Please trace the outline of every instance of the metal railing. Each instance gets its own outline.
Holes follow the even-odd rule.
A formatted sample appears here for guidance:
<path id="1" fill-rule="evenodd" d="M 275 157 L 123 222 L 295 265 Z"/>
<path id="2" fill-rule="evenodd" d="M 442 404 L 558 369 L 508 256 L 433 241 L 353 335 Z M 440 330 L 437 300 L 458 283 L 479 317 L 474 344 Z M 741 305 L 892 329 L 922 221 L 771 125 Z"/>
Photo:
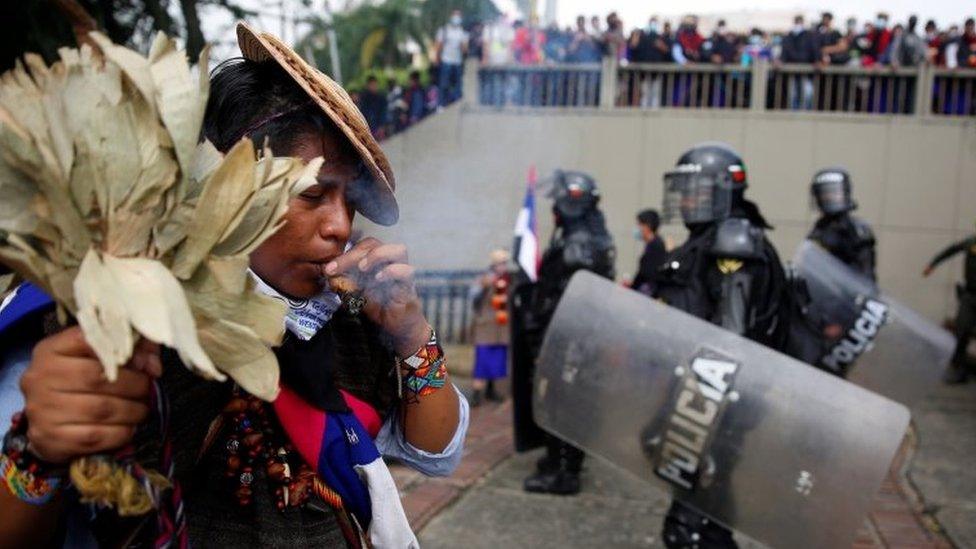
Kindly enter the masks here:
<path id="1" fill-rule="evenodd" d="M 598 106 L 600 98 L 601 64 L 573 64 L 571 65 L 554 65 L 524 66 L 520 65 L 488 66 L 479 69 L 479 103 L 484 106 L 502 107 L 507 106 L 551 107 L 565 107 Z"/>
<path id="2" fill-rule="evenodd" d="M 436 331 L 441 341 L 445 343 L 469 343 L 473 318 L 471 288 L 482 272 L 478 271 L 420 271 L 415 277 L 417 291 L 422 303 L 424 315 Z"/>
<path id="3" fill-rule="evenodd" d="M 617 91 L 615 105 L 622 107 L 669 108 L 749 109 L 751 95 L 752 73 L 750 68 L 732 65 L 698 65 L 684 66 L 672 64 L 630 64 L 619 67 L 617 74 Z"/>
<path id="4" fill-rule="evenodd" d="M 933 69 L 932 73 L 933 85 L 931 89 L 931 113 L 938 116 L 976 116 L 976 70 Z"/>
<path id="5" fill-rule="evenodd" d="M 920 70 L 911 68 L 896 69 L 887 67 L 870 69 L 838 66 L 816 67 L 808 65 L 779 65 L 772 68 L 769 73 L 765 106 L 767 110 L 815 111 L 820 112 L 847 112 L 873 114 L 915 114 L 917 93 Z"/>
<path id="6" fill-rule="evenodd" d="M 759 62 L 751 66 L 696 64 L 621 64 L 608 57 L 602 64 L 525 66 L 517 65 L 470 67 L 478 90 L 477 103 L 483 106 L 641 108 L 665 108 L 844 113 L 879 115 L 956 117 L 976 116 L 976 69 L 939 69 L 927 65 L 911 68 L 784 65 Z"/>

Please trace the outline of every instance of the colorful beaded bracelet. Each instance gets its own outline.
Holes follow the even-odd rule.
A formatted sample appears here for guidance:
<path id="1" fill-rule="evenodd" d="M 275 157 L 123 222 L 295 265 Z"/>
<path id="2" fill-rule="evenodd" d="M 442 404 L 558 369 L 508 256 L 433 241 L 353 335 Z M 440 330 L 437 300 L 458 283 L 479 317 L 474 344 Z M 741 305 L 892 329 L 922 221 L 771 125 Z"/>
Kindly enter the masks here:
<path id="1" fill-rule="evenodd" d="M 400 360 L 400 369 L 404 375 L 402 379 L 402 387 L 418 397 L 428 395 L 436 391 L 445 385 L 447 377 L 446 359 L 443 350 L 440 345 L 435 331 L 431 328 L 431 334 L 426 344 L 411 356 Z"/>
<path id="2" fill-rule="evenodd" d="M 0 454 L 0 477 L 10 493 L 20 500 L 30 504 L 43 505 L 50 501 L 61 487 L 63 472 L 40 461 L 28 451 L 26 434 L 27 430 L 26 417 L 21 412 L 14 415 L 11 427 L 3 439 L 3 450 Z"/>

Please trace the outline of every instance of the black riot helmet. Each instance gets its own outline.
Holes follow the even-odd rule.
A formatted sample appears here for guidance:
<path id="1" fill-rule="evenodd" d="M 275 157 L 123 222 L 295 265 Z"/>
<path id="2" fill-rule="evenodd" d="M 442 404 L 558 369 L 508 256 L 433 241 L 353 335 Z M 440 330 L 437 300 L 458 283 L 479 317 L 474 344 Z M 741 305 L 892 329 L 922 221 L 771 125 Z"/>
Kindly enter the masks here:
<path id="1" fill-rule="evenodd" d="M 727 144 L 715 142 L 707 142 L 696 145 L 682 154 L 673 170 L 666 172 L 664 176 L 664 198 L 663 211 L 665 220 L 673 221 L 679 213 L 685 225 L 694 225 L 718 221 L 729 217 L 735 202 L 740 200 L 747 185 L 746 168 L 740 156 Z"/>
<path id="2" fill-rule="evenodd" d="M 846 169 L 838 167 L 829 167 L 818 171 L 814 176 L 811 186 L 812 199 L 820 211 L 826 215 L 834 215 L 850 211 L 856 208 L 856 204 L 852 198 L 852 183 L 850 175 Z"/>
<path id="3" fill-rule="evenodd" d="M 554 213 L 562 220 L 566 221 L 579 218 L 595 208 L 600 197 L 595 180 L 587 174 L 581 172 L 557 170 L 553 176 L 551 188 L 546 195 L 554 201 L 553 208 Z"/>

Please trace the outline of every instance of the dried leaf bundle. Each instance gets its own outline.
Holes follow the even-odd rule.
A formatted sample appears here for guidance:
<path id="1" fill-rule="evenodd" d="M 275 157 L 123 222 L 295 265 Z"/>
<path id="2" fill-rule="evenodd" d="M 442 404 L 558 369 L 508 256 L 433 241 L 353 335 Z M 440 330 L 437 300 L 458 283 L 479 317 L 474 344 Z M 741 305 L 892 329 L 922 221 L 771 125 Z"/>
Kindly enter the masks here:
<path id="1" fill-rule="evenodd" d="M 247 276 L 248 254 L 279 227 L 289 199 L 313 181 L 322 159 L 304 165 L 299 159 L 273 157 L 267 150 L 259 158 L 250 140 L 244 139 L 223 156 L 208 143 L 197 144 L 209 86 L 205 51 L 196 77 L 175 42 L 160 33 L 146 58 L 95 33 L 92 37 L 102 51 L 61 49 L 59 61 L 47 67 L 40 57 L 28 54 L 15 68 L 0 76 L 0 260 L 22 277 L 38 285 L 77 320 L 111 380 L 130 357 L 139 335 L 175 349 L 186 365 L 209 380 L 230 377 L 252 394 L 269 400 L 277 396 L 278 364 L 269 347 L 281 342 L 285 304 L 254 292 L 254 282 Z"/>

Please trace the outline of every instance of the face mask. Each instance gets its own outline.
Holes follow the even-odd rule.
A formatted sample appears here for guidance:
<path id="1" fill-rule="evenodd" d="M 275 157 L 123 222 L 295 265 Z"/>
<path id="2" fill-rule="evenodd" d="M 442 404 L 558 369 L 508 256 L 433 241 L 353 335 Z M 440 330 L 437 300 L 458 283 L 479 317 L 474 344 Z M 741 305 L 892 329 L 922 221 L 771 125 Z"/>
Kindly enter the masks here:
<path id="1" fill-rule="evenodd" d="M 659 31 L 659 26 L 657 22 L 652 22 L 648 25 L 647 29 L 647 33 L 658 33 Z"/>
<path id="2" fill-rule="evenodd" d="M 797 34 L 801 33 L 804 29 L 803 25 L 802 24 L 798 24 L 793 27 L 793 33 Z"/>
<path id="3" fill-rule="evenodd" d="M 452 17 L 451 15 L 450 21 L 452 25 L 460 25 L 462 21 L 462 20 L 461 16 L 457 15 L 453 15 Z"/>
<path id="4" fill-rule="evenodd" d="M 754 36 L 750 36 L 749 41 L 751 45 L 760 45 L 761 43 L 762 38 L 761 37 L 757 35 L 752 35 Z"/>
<path id="5" fill-rule="evenodd" d="M 640 242 L 643 242 L 644 238 L 640 228 L 636 226 L 633 230 L 633 235 L 634 239 Z"/>
<path id="6" fill-rule="evenodd" d="M 879 29 L 883 29 L 886 28 L 887 24 L 887 20 L 885 19 L 880 19 L 880 18 L 876 20 L 876 25 Z"/>

